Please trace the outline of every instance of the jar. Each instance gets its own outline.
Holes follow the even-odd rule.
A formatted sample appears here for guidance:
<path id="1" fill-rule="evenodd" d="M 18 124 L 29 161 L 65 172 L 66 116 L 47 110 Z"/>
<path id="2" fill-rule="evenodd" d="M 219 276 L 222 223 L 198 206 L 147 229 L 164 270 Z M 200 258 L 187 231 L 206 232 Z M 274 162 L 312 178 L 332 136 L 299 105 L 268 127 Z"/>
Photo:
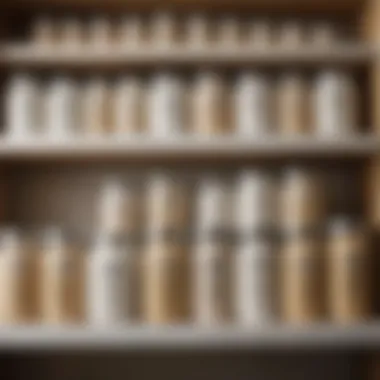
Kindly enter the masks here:
<path id="1" fill-rule="evenodd" d="M 300 21 L 296 20 L 288 20 L 283 23 L 279 29 L 279 33 L 278 42 L 281 47 L 285 49 L 301 49 L 305 42 L 304 39 L 305 32 L 304 34 L 303 26 Z"/>
<path id="2" fill-rule="evenodd" d="M 99 202 L 99 230 L 102 234 L 117 235 L 126 235 L 131 236 L 139 233 L 141 225 L 141 200 L 139 194 L 137 184 L 125 183 L 122 180 L 114 178 L 108 178 L 103 184 L 100 191 Z"/>
<path id="3" fill-rule="evenodd" d="M 147 220 L 147 230 L 148 236 L 159 236 L 164 235 L 168 232 L 173 232 L 186 231 L 189 225 L 190 219 L 190 193 L 188 184 L 182 178 L 176 177 L 169 173 L 159 172 L 151 174 L 147 187 L 147 198 L 146 202 Z"/>
<path id="4" fill-rule="evenodd" d="M 310 43 L 317 47 L 328 47 L 332 45 L 337 42 L 337 30 L 331 22 L 318 22 L 311 25 L 310 36 Z"/>
<path id="5" fill-rule="evenodd" d="M 148 94 L 148 109 L 147 114 L 149 131 L 152 138 L 170 138 L 180 136 L 184 128 L 184 97 L 182 84 L 179 78 L 170 74 L 158 74 L 153 79 L 150 86 Z"/>
<path id="6" fill-rule="evenodd" d="M 272 129 L 272 117 L 273 113 L 272 106 L 272 98 L 270 84 L 267 78 L 263 75 L 259 73 L 243 73 L 237 80 L 235 91 L 235 120 L 238 134 L 242 136 L 251 137 L 261 136 L 270 133 Z"/>
<path id="7" fill-rule="evenodd" d="M 16 139 L 25 139 L 33 137 L 36 137 L 41 127 L 41 100 L 38 86 L 34 79 L 28 76 L 19 74 L 12 78 L 7 87 L 5 103 L 6 121 L 6 134 L 9 138 Z"/>
<path id="8" fill-rule="evenodd" d="M 87 280 L 86 289 L 87 311 L 88 323 L 98 325 L 118 325 L 129 320 L 129 313 L 133 313 L 133 306 L 135 302 L 131 296 L 136 289 L 129 288 L 132 282 L 129 276 L 136 269 L 135 264 L 135 251 L 126 243 L 114 236 L 100 234 L 97 239 L 93 248 L 87 259 Z"/>
<path id="9" fill-rule="evenodd" d="M 192 311 L 194 322 L 203 325 L 213 325 L 225 323 L 231 319 L 231 269 L 231 247 L 226 242 L 206 238 L 201 240 L 196 243 L 192 257 Z"/>
<path id="10" fill-rule="evenodd" d="M 273 176 L 266 172 L 259 170 L 243 170 L 238 177 L 235 200 L 236 222 L 236 226 L 237 230 L 245 234 L 250 235 L 259 231 L 273 231 L 276 225 L 278 214 L 278 187 Z"/>
<path id="11" fill-rule="evenodd" d="M 89 28 L 88 37 L 88 41 L 91 47 L 91 48 L 95 49 L 104 50 L 110 47 L 114 41 L 114 32 L 112 23 L 107 18 L 98 17 L 90 21 Z"/>
<path id="12" fill-rule="evenodd" d="M 186 42 L 189 48 L 205 48 L 209 47 L 212 41 L 211 31 L 210 25 L 210 21 L 208 17 L 202 14 L 195 14 L 189 16 L 186 21 Z"/>
<path id="13" fill-rule="evenodd" d="M 197 194 L 195 215 L 196 221 L 195 223 L 198 236 L 208 236 L 214 233 L 220 233 L 229 232 L 232 228 L 232 190 L 227 181 L 228 180 L 218 176 L 208 176 L 201 179 L 199 185 Z"/>
<path id="14" fill-rule="evenodd" d="M 289 73 L 282 76 L 279 80 L 277 87 L 277 109 L 279 133 L 286 135 L 302 134 L 308 130 L 309 124 L 309 101 L 308 97 L 309 93 L 305 79 L 299 73 Z"/>
<path id="15" fill-rule="evenodd" d="M 113 126 L 113 130 L 118 136 L 123 135 L 127 136 L 130 135 L 134 135 L 142 131 L 143 127 L 143 108 L 142 104 L 144 99 L 143 88 L 141 83 L 138 78 L 132 77 L 122 77 L 115 85 L 113 91 L 113 107 L 112 112 L 114 121 Z"/>
<path id="16" fill-rule="evenodd" d="M 311 323 L 322 319 L 324 311 L 324 286 L 323 270 L 324 256 L 321 243 L 318 238 L 301 233 L 287 234 L 280 258 L 280 273 L 281 311 L 282 317 L 285 322 L 292 323 Z"/>
<path id="17" fill-rule="evenodd" d="M 371 305 L 371 284 L 372 260 L 369 248 L 369 241 L 368 236 L 363 228 L 346 218 L 335 219 L 329 228 L 327 265 L 328 281 L 328 308 L 330 317 L 334 322 L 343 323 L 351 323 L 366 320 L 370 317 Z"/>
<path id="18" fill-rule="evenodd" d="M 81 118 L 81 129 L 86 137 L 98 137 L 107 134 L 112 124 L 110 108 L 110 96 L 107 84 L 100 78 L 95 78 L 84 85 L 80 108 Z"/>
<path id="19" fill-rule="evenodd" d="M 216 38 L 217 42 L 220 47 L 229 48 L 236 48 L 240 46 L 242 41 L 240 26 L 240 22 L 238 18 L 226 16 L 227 17 L 221 17 L 218 22 L 216 33 Z"/>
<path id="20" fill-rule="evenodd" d="M 174 15 L 170 13 L 156 13 L 151 21 L 150 42 L 154 48 L 171 48 L 178 40 L 179 36 L 179 32 L 177 22 Z"/>
<path id="21" fill-rule="evenodd" d="M 312 93 L 312 97 L 314 124 L 316 134 L 322 137 L 344 137 L 348 135 L 352 135 L 355 131 L 357 126 L 357 90 L 352 76 L 340 71 L 331 70 L 322 72 L 317 76 Z"/>
<path id="22" fill-rule="evenodd" d="M 25 323 L 30 318 L 31 304 L 35 285 L 32 280 L 31 251 L 28 251 L 26 243 L 22 239 L 19 232 L 14 229 L 7 229 L 0 232 L 0 296 L 0 322 L 3 324 L 18 324 Z"/>
<path id="23" fill-rule="evenodd" d="M 277 318 L 277 284 L 278 278 L 277 274 L 278 270 L 277 256 L 274 244 L 268 239 L 259 235 L 255 235 L 248 239 L 241 239 L 236 249 L 236 253 L 234 256 L 234 262 L 232 266 L 234 271 L 233 280 L 233 295 L 235 316 L 238 323 L 245 325 L 260 325 L 274 322 Z"/>
<path id="24" fill-rule="evenodd" d="M 77 50 L 83 47 L 85 40 L 85 34 L 83 29 L 82 22 L 76 19 L 67 19 L 62 22 L 60 29 L 60 40 L 62 49 Z"/>
<path id="25" fill-rule="evenodd" d="M 264 19 L 255 19 L 249 23 L 248 27 L 247 36 L 247 41 L 249 46 L 254 48 L 263 49 L 271 47 L 273 43 L 273 27 L 269 21 Z"/>
<path id="26" fill-rule="evenodd" d="M 295 167 L 285 171 L 280 192 L 280 217 L 282 228 L 286 231 L 294 231 L 319 230 L 325 218 L 326 212 L 326 197 L 323 179 L 317 171 L 310 170 L 308 171 Z"/>
<path id="27" fill-rule="evenodd" d="M 83 303 L 81 286 L 83 278 L 81 256 L 79 252 L 74 250 L 67 242 L 62 230 L 53 228 L 46 231 L 44 234 L 41 247 L 41 271 L 40 284 L 41 306 L 41 318 L 43 323 L 61 324 L 77 322 L 81 319 L 81 315 Z"/>
<path id="28" fill-rule="evenodd" d="M 46 136 L 49 138 L 59 141 L 72 137 L 78 129 L 78 101 L 76 89 L 74 82 L 67 78 L 62 77 L 53 80 L 47 87 L 45 97 L 45 113 L 44 128 Z"/>
<path id="29" fill-rule="evenodd" d="M 120 43 L 119 46 L 129 48 L 136 49 L 141 48 L 141 45 L 146 42 L 145 28 L 144 21 L 137 15 L 129 15 L 120 22 L 119 29 L 118 38 Z"/>
<path id="30" fill-rule="evenodd" d="M 142 313 L 142 317 L 145 322 L 153 324 L 175 324 L 185 322 L 188 318 L 189 305 L 188 304 L 189 268 L 187 246 L 177 241 L 162 239 L 157 239 L 149 240 L 146 253 L 143 258 L 142 275 L 143 282 Z"/>
<path id="31" fill-rule="evenodd" d="M 44 16 L 40 17 L 33 23 L 31 33 L 31 40 L 34 47 L 43 48 L 53 48 L 57 46 L 58 40 L 58 34 L 53 20 L 48 17 Z"/>
<path id="32" fill-rule="evenodd" d="M 190 113 L 192 118 L 191 125 L 194 132 L 198 135 L 213 135 L 223 133 L 226 129 L 226 117 L 225 113 L 226 107 L 225 90 L 222 78 L 216 72 L 201 72 L 195 79 L 191 96 L 191 102 L 192 104 Z"/>

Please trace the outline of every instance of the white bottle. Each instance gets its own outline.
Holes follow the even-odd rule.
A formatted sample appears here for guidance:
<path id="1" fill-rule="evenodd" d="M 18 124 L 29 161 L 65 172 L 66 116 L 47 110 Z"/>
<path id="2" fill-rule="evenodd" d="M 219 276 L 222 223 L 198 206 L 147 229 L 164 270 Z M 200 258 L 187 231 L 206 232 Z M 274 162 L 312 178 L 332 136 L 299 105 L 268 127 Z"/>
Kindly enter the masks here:
<path id="1" fill-rule="evenodd" d="M 191 48 L 206 48 L 210 45 L 211 41 L 210 30 L 210 21 L 205 15 L 201 14 L 195 14 L 190 16 L 186 21 L 186 39 L 187 45 Z"/>
<path id="2" fill-rule="evenodd" d="M 195 247 L 195 251 L 192 257 L 192 312 L 195 323 L 206 325 L 213 325 L 225 323 L 229 320 L 231 312 L 230 297 L 231 273 L 229 259 L 230 252 L 225 242 L 208 240 L 198 242 Z"/>
<path id="3" fill-rule="evenodd" d="M 148 110 L 147 115 L 149 132 L 151 137 L 158 138 L 171 138 L 180 136 L 184 128 L 184 99 L 183 88 L 180 80 L 178 77 L 168 74 L 159 74 L 154 77 L 150 85 L 148 96 Z"/>
<path id="4" fill-rule="evenodd" d="M 298 49 L 302 47 L 304 43 L 304 38 L 305 34 L 303 29 L 303 25 L 297 20 L 288 20 L 281 25 L 279 32 L 278 42 L 282 48 L 287 49 Z"/>
<path id="5" fill-rule="evenodd" d="M 119 27 L 119 36 L 118 34 L 119 42 L 119 46 L 124 48 L 136 49 L 141 48 L 142 44 L 145 43 L 146 38 L 145 33 L 144 27 L 145 25 L 143 20 L 139 16 L 135 15 L 129 15 L 123 19 Z"/>
<path id="6" fill-rule="evenodd" d="M 258 231 L 270 230 L 276 227 L 276 222 L 278 214 L 277 205 L 278 201 L 277 186 L 275 179 L 268 173 L 258 170 L 243 170 L 238 178 L 235 201 L 236 221 L 236 226 L 239 231 L 246 235 L 251 235 Z"/>
<path id="7" fill-rule="evenodd" d="M 233 17 L 228 17 L 223 17 L 218 20 L 218 25 L 216 33 L 216 39 L 219 46 L 223 48 L 237 48 L 241 45 L 242 39 L 241 40 L 240 19 Z"/>
<path id="8" fill-rule="evenodd" d="M 275 286 L 276 274 L 276 255 L 273 246 L 270 242 L 257 238 L 250 241 L 241 242 L 238 246 L 234 259 L 233 290 L 234 309 L 236 322 L 246 325 L 260 325 L 272 322 L 275 318 L 276 314 L 276 290 Z"/>
<path id="9" fill-rule="evenodd" d="M 343 137 L 351 134 L 355 132 L 357 119 L 357 92 L 353 78 L 344 72 L 331 70 L 322 72 L 317 76 L 312 93 L 313 114 L 316 134 L 322 137 Z"/>
<path id="10" fill-rule="evenodd" d="M 6 134 L 9 138 L 21 140 L 37 136 L 37 132 L 41 127 L 41 121 L 40 117 L 41 113 L 41 106 L 39 90 L 36 83 L 31 77 L 23 75 L 17 75 L 12 78 L 8 86 L 6 94 Z"/>
<path id="11" fill-rule="evenodd" d="M 79 50 L 77 49 L 83 48 L 85 40 L 84 35 L 83 26 L 81 21 L 73 18 L 68 18 L 70 19 L 63 20 L 60 30 L 60 41 L 62 49 L 75 50 Z"/>
<path id="12" fill-rule="evenodd" d="M 247 41 L 249 46 L 256 49 L 261 49 L 270 48 L 273 43 L 273 28 L 271 24 L 268 20 L 262 19 L 255 19 L 250 22 L 248 28 L 248 32 Z"/>
<path id="13" fill-rule="evenodd" d="M 271 93 L 270 83 L 266 77 L 258 73 L 243 73 L 238 79 L 236 84 L 234 97 L 235 101 L 235 116 L 237 132 L 240 136 L 252 137 L 263 136 L 271 132 L 272 129 L 273 101 Z"/>
<path id="14" fill-rule="evenodd" d="M 131 184 L 124 183 L 120 180 L 111 178 L 104 183 L 101 189 L 99 201 L 99 229 L 101 233 L 113 235 L 118 234 L 127 234 L 132 235 L 137 233 L 140 226 L 140 200 L 136 188 Z"/>
<path id="15" fill-rule="evenodd" d="M 77 94 L 74 82 L 67 78 L 57 78 L 50 83 L 47 88 L 44 99 L 45 103 L 45 113 L 44 128 L 46 136 L 51 139 L 59 141 L 73 136 L 78 128 L 78 101 Z"/>
<path id="16" fill-rule="evenodd" d="M 142 123 L 143 108 L 142 110 L 143 94 L 143 90 L 142 85 L 138 78 L 134 77 L 124 77 L 119 80 L 114 87 L 112 103 L 113 105 L 112 111 L 113 117 L 113 132 L 120 136 L 133 136 L 140 132 L 143 126 Z"/>
<path id="17" fill-rule="evenodd" d="M 170 13 L 161 13 L 161 12 L 154 15 L 151 21 L 150 40 L 151 43 L 154 48 L 163 49 L 167 49 L 172 47 L 176 42 L 178 38 L 178 28 L 177 21 L 174 15 Z"/>
<path id="18" fill-rule="evenodd" d="M 103 51 L 110 47 L 113 40 L 113 30 L 111 22 L 105 18 L 99 17 L 90 21 L 89 30 L 89 43 L 91 48 L 96 50 Z"/>
<path id="19" fill-rule="evenodd" d="M 105 325 L 120 324 L 126 320 L 127 295 L 125 291 L 126 285 L 126 277 L 127 273 L 126 268 L 126 253 L 121 244 L 111 237 L 103 235 L 100 235 L 87 259 L 86 294 L 88 323 L 96 325 Z"/>
<path id="20" fill-rule="evenodd" d="M 226 181 L 220 178 L 214 177 L 208 177 L 201 180 L 198 190 L 196 209 L 196 225 L 198 236 L 207 236 L 212 233 L 228 231 L 232 225 L 232 192 Z"/>

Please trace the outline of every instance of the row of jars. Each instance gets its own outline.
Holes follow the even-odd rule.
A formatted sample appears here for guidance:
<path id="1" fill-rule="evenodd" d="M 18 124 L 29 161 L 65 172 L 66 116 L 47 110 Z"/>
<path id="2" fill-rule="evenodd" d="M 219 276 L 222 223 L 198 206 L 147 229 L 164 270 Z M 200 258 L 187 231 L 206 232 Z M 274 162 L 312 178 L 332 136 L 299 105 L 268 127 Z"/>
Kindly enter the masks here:
<path id="1" fill-rule="evenodd" d="M 94 325 L 109 325 L 127 323 L 169 324 L 192 323 L 208 326 L 224 323 L 233 323 L 255 326 L 273 322 L 306 323 L 329 320 L 338 323 L 353 323 L 371 318 L 371 258 L 368 235 L 364 228 L 343 217 L 330 225 L 326 239 L 306 233 L 290 234 L 279 244 L 264 236 L 255 235 L 232 246 L 220 236 L 202 240 L 193 245 L 187 245 L 173 240 L 159 239 L 142 246 L 136 246 L 127 240 L 99 234 L 87 253 L 67 241 L 60 230 L 48 230 L 37 244 L 27 244 L 15 230 L 3 230 L 0 236 L 0 322 L 5 323 L 88 323 Z"/>
<path id="2" fill-rule="evenodd" d="M 243 19 L 236 16 L 228 16 L 212 17 L 200 14 L 195 14 L 181 18 L 169 13 L 158 13 L 145 18 L 138 15 L 130 15 L 115 21 L 109 18 L 95 17 L 91 20 L 83 21 L 72 19 L 57 20 L 47 17 L 41 17 L 32 24 L 31 41 L 34 46 L 45 47 L 79 47 L 104 48 L 119 47 L 143 48 L 145 43 L 156 48 L 173 46 L 177 44 L 182 44 L 188 47 L 208 47 L 212 46 L 229 47 L 267 47 L 272 45 L 288 48 L 314 45 L 319 46 L 327 46 L 342 40 L 342 33 L 334 23 L 326 21 L 311 21 L 307 23 L 298 19 L 280 21 L 275 23 L 265 19 Z"/>
<path id="3" fill-rule="evenodd" d="M 105 178 L 103 184 L 99 187 L 97 204 L 93 206 L 97 213 L 96 228 L 106 234 L 126 234 L 130 236 L 142 235 L 150 237 L 162 236 L 168 233 L 181 234 L 190 234 L 184 238 L 192 239 L 196 236 L 207 236 L 211 233 L 217 232 L 232 233 L 236 231 L 248 235 L 263 230 L 275 233 L 279 230 L 291 230 L 320 229 L 328 216 L 328 194 L 325 177 L 316 169 L 307 169 L 300 167 L 289 167 L 278 177 L 269 171 L 259 169 L 244 169 L 234 177 L 219 173 L 206 173 L 197 179 L 182 177 L 178 174 L 162 171 L 153 172 L 141 183 L 128 179 L 121 179 L 116 176 Z"/>
<path id="4" fill-rule="evenodd" d="M 182 136 L 234 135 L 248 137 L 257 137 L 274 133 L 290 135 L 308 132 L 324 137 L 334 137 L 353 133 L 358 125 L 358 93 L 354 78 L 346 71 L 326 70 L 317 73 L 312 79 L 296 72 L 286 73 L 276 78 L 254 71 L 241 73 L 231 81 L 214 71 L 200 72 L 186 82 L 180 76 L 169 73 L 154 74 L 147 82 L 136 76 L 121 77 L 112 84 L 101 78 L 94 78 L 84 83 L 78 83 L 65 77 L 57 78 L 43 85 L 32 77 L 23 75 L 15 76 L 10 82 L 6 91 L 6 116 L 7 134 L 16 138 L 41 135 L 58 139 L 77 135 L 91 136 L 114 135 L 137 136 L 148 135 L 154 138 L 162 138 Z"/>

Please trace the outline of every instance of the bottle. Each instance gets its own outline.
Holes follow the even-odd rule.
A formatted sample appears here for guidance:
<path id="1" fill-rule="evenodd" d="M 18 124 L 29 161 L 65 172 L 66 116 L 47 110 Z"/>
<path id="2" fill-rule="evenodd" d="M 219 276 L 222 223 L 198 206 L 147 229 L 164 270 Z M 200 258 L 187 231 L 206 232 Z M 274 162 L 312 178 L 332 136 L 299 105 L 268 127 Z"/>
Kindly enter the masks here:
<path id="1" fill-rule="evenodd" d="M 331 47 L 335 43 L 336 43 L 338 38 L 337 31 L 333 24 L 328 22 L 318 22 L 311 25 L 310 36 L 310 42 L 313 46 L 318 47 Z"/>
<path id="2" fill-rule="evenodd" d="M 111 23 L 108 19 L 101 17 L 97 17 L 90 21 L 88 37 L 88 41 L 92 49 L 96 49 L 102 51 L 103 51 L 110 47 L 114 41 L 114 33 L 113 27 Z"/>
<path id="3" fill-rule="evenodd" d="M 73 250 L 73 247 L 69 245 L 61 229 L 51 228 L 44 233 L 41 250 L 41 279 L 40 283 L 41 305 L 41 317 L 43 323 L 56 324 L 63 324 L 79 322 L 82 316 L 81 309 L 83 300 L 81 296 L 82 295 L 81 282 L 83 277 L 81 272 L 82 266 L 80 253 Z"/>
<path id="4" fill-rule="evenodd" d="M 87 319 L 90 324 L 99 325 L 118 325 L 126 321 L 127 317 L 127 295 L 125 291 L 127 282 L 127 268 L 126 251 L 122 244 L 116 237 L 107 235 L 100 234 L 97 239 L 87 259 L 86 298 L 87 302 Z"/>
<path id="5" fill-rule="evenodd" d="M 102 234 L 117 235 L 125 235 L 132 236 L 138 234 L 141 226 L 141 200 L 138 193 L 138 186 L 131 183 L 123 183 L 120 179 L 110 178 L 105 181 L 100 190 L 99 205 L 99 230 Z"/>
<path id="6" fill-rule="evenodd" d="M 299 20 L 286 20 L 281 26 L 279 32 L 278 43 L 282 48 L 287 49 L 299 49 L 303 46 L 304 42 L 304 36 L 305 34 L 303 28 Z"/>
<path id="7" fill-rule="evenodd" d="M 278 196 L 277 185 L 274 177 L 265 171 L 257 170 L 244 170 L 239 174 L 236 190 L 235 202 L 236 220 L 236 226 L 237 230 L 246 235 L 251 235 L 259 231 L 272 231 L 277 227 L 276 224 L 278 216 Z"/>
<path id="8" fill-rule="evenodd" d="M 242 41 L 240 26 L 240 20 L 235 17 L 224 16 L 219 19 L 217 28 L 216 33 L 216 39 L 219 46 L 223 48 L 237 48 L 241 45 Z"/>
<path id="9" fill-rule="evenodd" d="M 273 43 L 273 27 L 269 21 L 265 19 L 255 19 L 249 22 L 247 35 L 247 46 L 257 49 L 261 49 L 270 48 Z"/>
<path id="10" fill-rule="evenodd" d="M 209 237 L 202 238 L 196 243 L 192 257 L 192 281 L 191 285 L 192 291 L 192 314 L 195 323 L 209 326 L 226 323 L 231 319 L 231 269 L 231 245 L 219 238 L 213 238 L 211 234 Z"/>
<path id="11" fill-rule="evenodd" d="M 318 237 L 299 231 L 293 231 L 286 235 L 285 240 L 280 258 L 280 288 L 281 295 L 280 299 L 282 320 L 285 322 L 297 324 L 306 324 L 319 321 L 324 317 L 324 291 L 323 287 L 324 283 L 323 272 L 324 256 L 322 248 Z"/>
<path id="12" fill-rule="evenodd" d="M 19 140 L 31 138 L 37 136 L 41 127 L 41 102 L 39 90 L 36 82 L 29 76 L 18 74 L 12 78 L 7 87 L 5 104 L 6 120 L 6 134 L 8 138 Z"/>
<path id="13" fill-rule="evenodd" d="M 235 119 L 238 136 L 254 137 L 266 135 L 272 131 L 272 116 L 273 112 L 272 107 L 272 98 L 270 84 L 267 78 L 263 75 L 259 73 L 243 73 L 238 78 L 235 89 Z"/>
<path id="14" fill-rule="evenodd" d="M 308 130 L 309 124 L 309 101 L 308 97 L 309 93 L 306 82 L 300 74 L 296 73 L 289 73 L 282 76 L 279 81 L 277 87 L 277 107 L 279 133 L 287 135 L 301 134 Z"/>
<path id="15" fill-rule="evenodd" d="M 167 49 L 172 47 L 177 41 L 179 37 L 179 34 L 177 22 L 173 14 L 169 13 L 164 13 L 160 12 L 153 15 L 153 19 L 151 21 L 151 26 L 150 41 L 155 48 L 162 49 L 162 48 Z"/>
<path id="16" fill-rule="evenodd" d="M 345 137 L 351 135 L 355 132 L 357 125 L 357 92 L 353 77 L 341 71 L 330 70 L 321 72 L 316 78 L 312 94 L 313 113 L 314 123 L 314 128 L 317 135 L 321 137 Z"/>
<path id="17" fill-rule="evenodd" d="M 203 49 L 209 47 L 212 41 L 212 38 L 210 28 L 210 20 L 206 15 L 202 14 L 195 14 L 189 16 L 186 21 L 186 43 L 189 48 L 198 48 Z"/>
<path id="18" fill-rule="evenodd" d="M 81 129 L 86 137 L 98 137 L 107 134 L 112 124 L 110 108 L 110 96 L 107 84 L 100 78 L 95 78 L 85 84 L 81 98 L 80 111 Z"/>
<path id="19" fill-rule="evenodd" d="M 119 26 L 118 31 L 119 46 L 124 48 L 137 49 L 141 47 L 146 41 L 146 34 L 144 22 L 138 15 L 131 14 L 124 18 Z"/>
<path id="20" fill-rule="evenodd" d="M 57 46 L 58 36 L 56 28 L 53 20 L 49 17 L 41 16 L 33 22 L 32 26 L 31 35 L 31 41 L 34 48 L 47 48 L 51 49 Z"/>
<path id="21" fill-rule="evenodd" d="M 64 19 L 60 27 L 60 35 L 59 39 L 61 44 L 62 49 L 66 49 L 70 51 L 74 50 L 78 50 L 84 46 L 85 40 L 85 35 L 81 21 L 73 18 Z"/>
<path id="22" fill-rule="evenodd" d="M 148 94 L 148 111 L 147 115 L 149 132 L 152 138 L 171 138 L 180 136 L 184 130 L 184 99 L 182 83 L 178 77 L 170 74 L 161 73 L 156 75 L 151 82 Z"/>
<path id="23" fill-rule="evenodd" d="M 148 242 L 145 254 L 143 258 L 143 280 L 142 315 L 145 322 L 153 324 L 173 324 L 184 323 L 188 318 L 188 305 L 189 269 L 187 248 L 185 244 L 177 240 L 162 238 L 154 238 Z"/>
<path id="24" fill-rule="evenodd" d="M 278 269 L 277 256 L 274 244 L 266 237 L 258 233 L 249 237 L 242 238 L 237 245 L 232 267 L 234 271 L 233 280 L 233 289 L 234 311 L 237 322 L 244 325 L 254 325 L 258 326 L 274 322 L 277 318 L 277 275 Z"/>
<path id="25" fill-rule="evenodd" d="M 74 82 L 67 78 L 64 77 L 60 78 L 56 78 L 51 82 L 46 90 L 45 99 L 45 116 L 44 125 L 45 135 L 49 138 L 57 141 L 61 141 L 71 137 L 77 132 L 78 126 L 78 103 L 77 94 Z"/>
<path id="26" fill-rule="evenodd" d="M 135 135 L 141 132 L 143 128 L 143 108 L 142 104 L 144 100 L 143 87 L 138 78 L 134 77 L 123 77 L 114 85 L 112 97 L 113 103 L 112 115 L 113 113 L 113 132 L 120 136 L 130 136 Z"/>
<path id="27" fill-rule="evenodd" d="M 194 82 L 191 97 L 192 108 L 190 112 L 192 121 L 191 122 L 192 129 L 196 135 L 213 135 L 223 133 L 226 129 L 226 116 L 224 111 L 226 107 L 225 91 L 224 84 L 221 77 L 216 72 L 203 72 L 198 74 Z"/>
<path id="28" fill-rule="evenodd" d="M 371 306 L 371 282 L 372 260 L 369 248 L 369 241 L 368 236 L 363 227 L 346 218 L 341 218 L 333 221 L 329 228 L 327 260 L 328 304 L 329 315 L 332 321 L 345 324 L 358 322 L 367 320 L 370 316 Z"/>

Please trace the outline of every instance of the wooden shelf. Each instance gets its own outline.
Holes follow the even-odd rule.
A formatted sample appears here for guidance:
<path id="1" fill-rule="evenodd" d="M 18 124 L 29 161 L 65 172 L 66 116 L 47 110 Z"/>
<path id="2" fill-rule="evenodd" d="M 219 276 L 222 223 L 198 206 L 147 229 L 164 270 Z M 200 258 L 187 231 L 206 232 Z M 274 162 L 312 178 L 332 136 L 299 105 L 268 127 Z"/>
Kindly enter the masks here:
<path id="1" fill-rule="evenodd" d="M 138 50 L 123 50 L 119 48 L 102 51 L 86 50 L 86 48 L 75 50 L 70 50 L 62 48 L 56 50 L 36 49 L 26 45 L 9 45 L 0 47 L 0 63 L 3 67 L 16 68 L 27 68 L 76 69 L 80 68 L 125 69 L 132 67 L 139 68 L 146 67 L 155 68 L 164 66 L 189 67 L 200 65 L 208 65 L 220 67 L 260 65 L 264 66 L 294 65 L 317 66 L 323 64 L 330 65 L 355 66 L 369 63 L 376 57 L 375 50 L 368 46 L 358 45 L 351 45 L 335 47 L 331 49 L 304 48 L 299 50 L 287 50 L 275 49 L 255 50 L 246 48 L 232 49 L 192 49 L 180 46 L 166 49 L 161 49 L 145 47 Z"/>
<path id="2" fill-rule="evenodd" d="M 251 141 L 247 139 L 229 137 L 206 139 L 198 139 L 189 137 L 167 140 L 109 138 L 88 140 L 78 139 L 63 141 L 44 141 L 30 140 L 20 141 L 1 139 L 0 144 L 0 160 L 9 160 L 60 159 L 68 160 L 89 159 L 135 159 L 148 160 L 171 159 L 175 161 L 205 159 L 250 159 L 295 157 L 308 158 L 354 158 L 367 157 L 380 152 L 380 138 L 367 136 L 341 139 L 317 139 L 309 137 L 293 138 L 279 138 L 255 139 Z"/>
<path id="3" fill-rule="evenodd" d="M 215 328 L 198 328 L 189 326 L 153 327 L 138 326 L 112 327 L 42 327 L 38 326 L 30 327 L 14 327 L 0 328 L 0 350 L 71 349 L 121 349 L 125 350 L 200 349 L 234 350 L 239 349 L 273 349 L 310 348 L 317 349 L 321 348 L 348 349 L 358 349 L 369 348 L 376 349 L 380 347 L 380 326 L 377 322 L 343 327 L 326 324 L 313 326 L 293 327 L 278 325 L 256 328 L 225 327 Z"/>

